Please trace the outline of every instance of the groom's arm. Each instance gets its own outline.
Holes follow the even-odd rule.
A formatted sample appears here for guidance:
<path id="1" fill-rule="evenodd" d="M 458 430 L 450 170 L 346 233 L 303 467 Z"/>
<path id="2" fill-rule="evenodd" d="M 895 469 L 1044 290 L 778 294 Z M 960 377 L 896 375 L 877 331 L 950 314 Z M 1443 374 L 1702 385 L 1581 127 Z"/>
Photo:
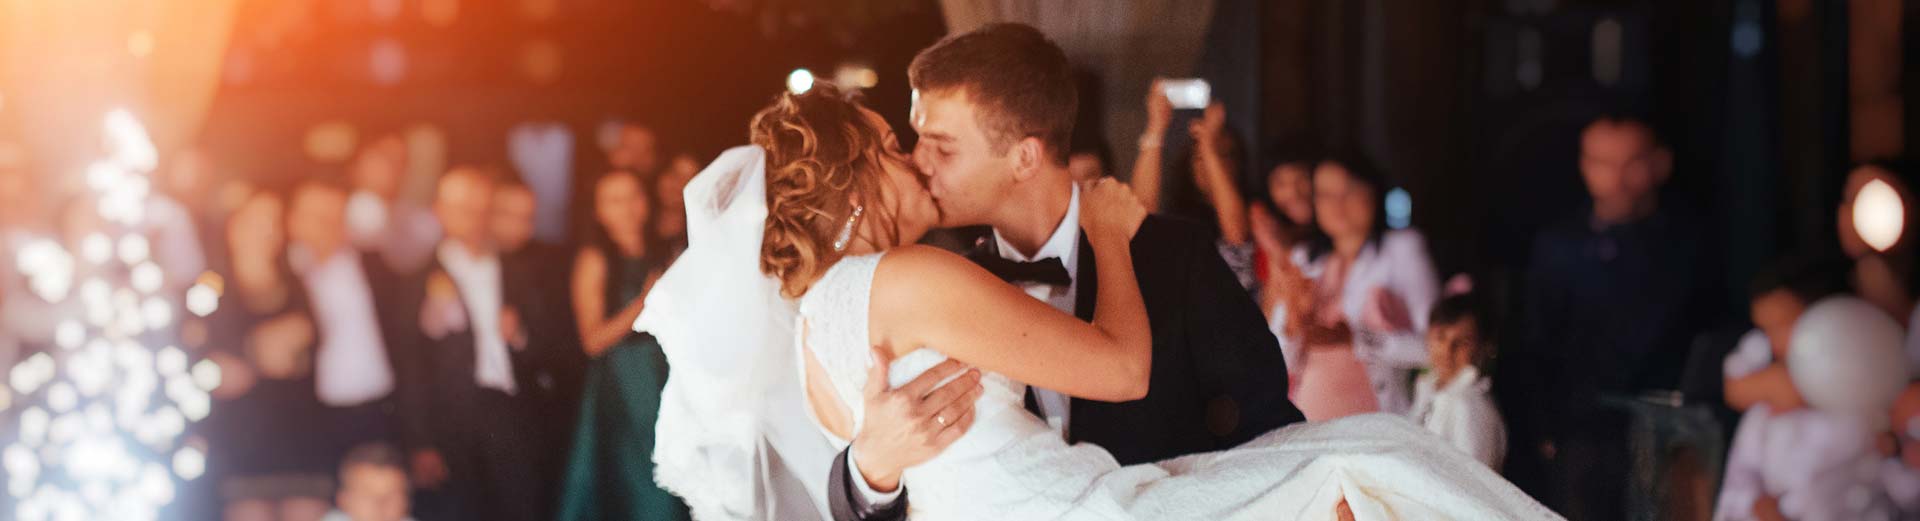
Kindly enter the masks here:
<path id="1" fill-rule="evenodd" d="M 828 480 L 828 507 L 835 521 L 892 521 L 904 519 L 908 501 L 900 475 L 907 469 L 939 455 L 970 428 L 974 419 L 974 403 L 981 393 L 980 374 L 953 360 L 943 362 L 896 389 L 887 385 L 890 357 L 887 350 L 876 347 L 863 394 L 864 419 L 851 445 L 834 459 Z"/>
<path id="2" fill-rule="evenodd" d="M 834 521 L 887 521 L 904 520 L 908 501 L 903 487 L 890 494 L 877 493 L 865 486 L 865 478 L 858 475 L 852 463 L 851 446 L 836 456 L 832 463 L 828 493 L 829 509 Z"/>
<path id="3" fill-rule="evenodd" d="M 1237 445 L 1274 429 L 1305 419 L 1288 397 L 1288 369 L 1282 352 L 1260 309 L 1202 233 L 1167 234 L 1182 237 L 1186 283 L 1181 283 L 1187 345 L 1203 391 L 1214 400 L 1209 405 L 1210 423 L 1226 448 Z"/>

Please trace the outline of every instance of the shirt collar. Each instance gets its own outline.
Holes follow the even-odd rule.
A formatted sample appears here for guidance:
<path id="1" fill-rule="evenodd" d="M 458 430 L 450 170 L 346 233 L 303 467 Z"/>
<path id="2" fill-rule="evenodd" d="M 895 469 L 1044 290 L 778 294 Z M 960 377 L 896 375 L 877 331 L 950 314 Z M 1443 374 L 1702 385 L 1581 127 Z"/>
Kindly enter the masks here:
<path id="1" fill-rule="evenodd" d="M 1022 254 L 1017 248 L 1010 244 L 997 229 L 993 233 L 999 256 L 1005 259 L 1022 262 L 1032 262 L 1038 259 L 1055 258 L 1060 260 L 1071 276 L 1077 275 L 1076 271 L 1080 234 L 1080 192 L 1076 184 L 1072 189 L 1068 209 L 1055 230 L 1034 256 L 1030 257 Z"/>
<path id="2" fill-rule="evenodd" d="M 1449 391 L 1456 391 L 1463 390 L 1472 386 L 1476 386 L 1481 380 L 1479 371 L 1476 367 L 1468 366 L 1457 370 L 1451 381 L 1445 383 L 1445 389 Z"/>
<path id="3" fill-rule="evenodd" d="M 437 257 L 444 266 L 449 269 L 465 269 L 469 267 L 479 267 L 483 268 L 497 262 L 498 256 L 491 253 L 475 255 L 455 240 L 445 240 L 436 249 Z"/>
<path id="4" fill-rule="evenodd" d="M 311 273 L 331 270 L 344 265 L 352 265 L 357 267 L 359 260 L 359 252 L 346 244 L 335 248 L 331 255 L 320 259 L 315 252 L 304 244 L 294 243 L 288 246 L 288 260 L 290 267 L 295 274 L 304 275 Z"/>

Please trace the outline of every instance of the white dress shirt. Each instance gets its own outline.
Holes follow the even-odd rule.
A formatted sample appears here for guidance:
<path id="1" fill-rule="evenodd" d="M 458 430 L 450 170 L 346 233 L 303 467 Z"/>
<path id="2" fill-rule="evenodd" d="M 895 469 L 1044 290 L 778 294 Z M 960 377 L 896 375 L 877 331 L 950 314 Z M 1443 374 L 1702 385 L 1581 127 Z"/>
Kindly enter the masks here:
<path id="1" fill-rule="evenodd" d="M 1458 370 L 1451 380 L 1442 384 L 1433 372 L 1426 373 L 1417 378 L 1412 418 L 1453 446 L 1499 472 L 1505 455 L 1506 441 L 1505 425 L 1490 395 L 1491 380 L 1482 377 L 1477 368 L 1467 367 Z"/>
<path id="2" fill-rule="evenodd" d="M 517 389 L 512 370 L 512 363 L 506 342 L 500 328 L 500 317 L 503 305 L 502 274 L 499 257 L 491 253 L 476 256 L 454 241 L 445 241 L 437 248 L 437 258 L 457 287 L 468 312 L 468 321 L 475 339 L 475 381 L 480 387 L 496 389 L 513 395 Z"/>
<path id="3" fill-rule="evenodd" d="M 310 300 L 320 342 L 315 361 L 316 394 L 323 403 L 336 407 L 356 406 L 385 397 L 394 390 L 394 375 L 380 331 L 372 290 L 357 252 L 344 248 L 338 250 L 325 259 L 314 261 L 311 255 L 296 245 L 298 252 L 292 255 Z"/>
<path id="4" fill-rule="evenodd" d="M 1430 312 L 1439 295 L 1439 280 L 1421 234 L 1411 229 L 1389 231 L 1363 247 L 1348 270 L 1340 299 L 1343 314 L 1354 333 L 1353 349 L 1357 358 L 1367 365 L 1368 376 L 1381 411 L 1405 415 L 1411 407 L 1410 372 L 1428 365 L 1425 331 Z M 1375 290 L 1383 287 L 1404 301 L 1413 329 L 1407 332 L 1389 333 L 1369 330 L 1362 324 L 1361 317 Z M 1286 315 L 1284 304 L 1277 304 L 1269 325 L 1277 337 L 1290 371 L 1302 367 L 1305 346 L 1297 339 L 1284 336 Z M 1308 278 L 1320 282 L 1332 253 L 1310 261 L 1305 245 L 1294 248 L 1292 258 Z"/>
<path id="5" fill-rule="evenodd" d="M 1743 416 L 1728 456 L 1725 479 L 1717 503 L 1715 521 L 1753 519 L 1753 504 L 1764 495 L 1777 499 L 1780 511 L 1789 519 L 1817 521 L 1836 520 L 1893 519 L 1892 506 L 1883 472 L 1887 459 L 1874 448 L 1875 434 L 1856 420 L 1807 408 L 1775 414 L 1767 404 L 1756 404 Z"/>
<path id="6" fill-rule="evenodd" d="M 997 230 L 993 233 L 999 257 L 1018 262 L 1033 262 L 1041 259 L 1056 258 L 1063 264 L 1071 282 L 1065 287 L 1031 283 L 1020 284 L 1026 293 L 1069 315 L 1076 313 L 1079 248 L 1081 234 L 1079 212 L 1079 190 L 1077 184 L 1073 189 L 1068 208 L 1062 220 L 1048 239 L 1033 256 L 1024 255 Z M 1055 391 L 1032 387 L 1036 401 L 1048 425 L 1065 437 L 1069 431 L 1071 398 Z"/>

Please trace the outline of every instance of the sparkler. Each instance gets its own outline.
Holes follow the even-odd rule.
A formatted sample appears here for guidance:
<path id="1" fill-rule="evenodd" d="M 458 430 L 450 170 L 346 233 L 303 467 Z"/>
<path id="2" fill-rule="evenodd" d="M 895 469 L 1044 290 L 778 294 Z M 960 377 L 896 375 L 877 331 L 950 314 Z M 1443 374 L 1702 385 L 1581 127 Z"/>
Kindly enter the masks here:
<path id="1" fill-rule="evenodd" d="M 13 263 L 36 295 L 54 305 L 76 298 L 78 306 L 54 328 L 54 349 L 32 355 L 10 368 L 0 402 L 21 408 L 13 434 L 0 451 L 0 466 L 6 471 L 6 492 L 17 500 L 13 517 L 22 521 L 117 520 L 152 520 L 174 499 L 179 482 L 200 477 L 206 469 L 205 442 L 182 438 L 189 424 L 207 417 L 211 408 L 209 392 L 220 384 L 219 366 L 203 359 L 197 363 L 166 341 L 183 302 L 195 315 L 206 316 L 217 306 L 218 290 L 202 282 L 180 296 L 165 294 L 164 273 L 151 257 L 150 242 L 143 232 L 150 186 L 148 175 L 157 165 L 158 154 L 139 121 L 129 111 L 113 110 L 103 120 L 104 157 L 84 172 L 98 213 L 109 225 L 83 238 L 77 256 L 50 239 L 22 247 Z"/>

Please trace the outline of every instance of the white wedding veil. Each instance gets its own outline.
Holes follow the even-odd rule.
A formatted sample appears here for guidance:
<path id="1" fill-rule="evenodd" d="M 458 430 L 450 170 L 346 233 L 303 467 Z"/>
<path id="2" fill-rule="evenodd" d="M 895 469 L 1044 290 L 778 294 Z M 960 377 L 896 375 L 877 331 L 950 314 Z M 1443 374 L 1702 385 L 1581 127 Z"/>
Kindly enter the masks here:
<path id="1" fill-rule="evenodd" d="M 654 479 L 660 486 L 685 500 L 698 520 L 791 519 L 827 519 L 824 497 L 830 461 L 836 452 L 806 416 L 793 345 L 795 303 L 781 296 L 779 281 L 760 272 L 759 260 L 766 215 L 765 151 L 755 145 L 730 148 L 691 181 L 685 190 L 689 247 L 653 286 L 633 329 L 654 335 L 671 366 L 655 430 Z"/>

